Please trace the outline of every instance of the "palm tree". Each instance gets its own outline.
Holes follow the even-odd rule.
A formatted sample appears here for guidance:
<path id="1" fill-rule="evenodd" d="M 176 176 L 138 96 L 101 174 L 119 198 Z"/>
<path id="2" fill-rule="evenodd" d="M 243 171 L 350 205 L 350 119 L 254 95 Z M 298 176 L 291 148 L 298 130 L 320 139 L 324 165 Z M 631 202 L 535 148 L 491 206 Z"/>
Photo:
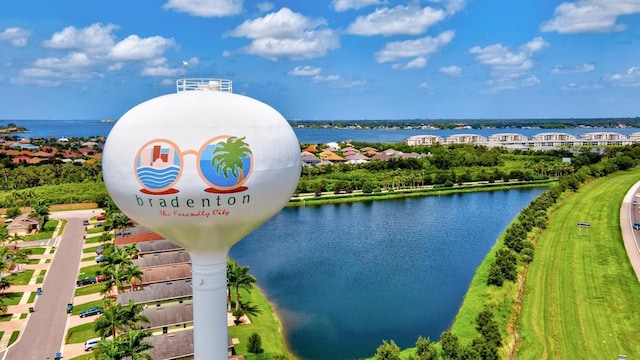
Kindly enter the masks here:
<path id="1" fill-rule="evenodd" d="M 125 284 L 129 279 L 126 269 L 121 266 L 115 266 L 104 269 L 104 274 L 107 278 L 103 283 L 103 288 L 100 293 L 107 296 L 110 296 L 113 290 L 113 286 L 117 288 L 119 294 L 124 288 Z"/>
<path id="2" fill-rule="evenodd" d="M 117 339 L 111 340 L 104 339 L 100 341 L 94 351 L 95 359 L 100 360 L 121 360 L 126 356 L 122 345 Z"/>
<path id="3" fill-rule="evenodd" d="M 125 234 L 126 229 L 133 226 L 133 223 L 130 218 L 125 215 L 121 213 L 119 213 L 114 215 L 113 219 L 113 223 L 114 229 L 119 230 L 121 230 L 122 237 L 124 237 L 124 232 Z"/>
<path id="4" fill-rule="evenodd" d="M 240 289 L 243 289 L 249 291 L 253 288 L 253 284 L 256 283 L 256 279 L 253 275 L 249 274 L 249 266 L 240 266 L 233 261 L 228 261 L 227 275 L 228 287 L 235 289 L 235 308 L 236 310 L 240 309 L 240 297 L 239 293 Z"/>
<path id="5" fill-rule="evenodd" d="M 124 352 L 128 357 L 129 355 L 132 360 L 139 360 L 143 359 L 148 360 L 153 360 L 150 354 L 144 352 L 154 347 L 149 343 L 143 340 L 151 334 L 147 331 L 134 329 L 129 331 L 125 334 L 123 334 L 118 338 L 123 346 Z"/>
<path id="6" fill-rule="evenodd" d="M 232 175 L 237 178 L 237 183 L 241 183 L 244 178 L 243 170 L 244 164 L 242 159 L 251 155 L 251 152 L 247 145 L 244 141 L 245 137 L 239 138 L 231 136 L 225 142 L 221 142 L 214 150 L 212 155 L 211 164 L 212 168 L 216 171 L 217 175 L 221 173 L 226 179 L 230 171 Z"/>
<path id="7" fill-rule="evenodd" d="M 123 331 L 127 329 L 139 329 L 139 322 L 148 322 L 148 320 L 145 316 L 141 314 L 143 309 L 142 305 L 138 304 L 134 304 L 131 299 L 126 307 L 108 299 L 105 302 L 105 307 L 104 311 L 94 322 L 94 331 L 102 337 L 117 336 L 119 331 Z"/>
<path id="8" fill-rule="evenodd" d="M 5 244 L 9 239 L 9 233 L 6 227 L 0 227 L 0 243 L 1 243 L 3 247 Z"/>
<path id="9" fill-rule="evenodd" d="M 131 285 L 131 291 L 134 291 L 134 288 L 138 286 L 138 282 L 142 280 L 142 276 L 144 275 L 144 272 L 140 269 L 138 265 L 130 265 L 125 268 L 126 275 Z"/>
<path id="10" fill-rule="evenodd" d="M 28 215 L 35 217 L 39 219 L 44 219 L 44 222 L 46 222 L 50 213 L 49 211 L 48 204 L 46 201 L 41 199 L 32 204 L 32 208 L 33 208 L 30 214 Z"/>
<path id="11" fill-rule="evenodd" d="M 0 292 L 1 292 L 9 288 L 12 284 L 6 277 L 2 277 L 1 279 L 0 277 Z"/>
<path id="12" fill-rule="evenodd" d="M 32 249 L 24 248 L 20 248 L 13 256 L 12 261 L 14 264 L 18 264 L 18 270 L 22 270 L 23 265 L 28 263 L 30 256 L 32 253 Z"/>
<path id="13" fill-rule="evenodd" d="M 9 236 L 9 242 L 13 242 L 15 246 L 16 245 L 17 245 L 19 241 L 23 241 L 25 237 L 17 233 L 13 233 L 15 234 Z"/>
<path id="14" fill-rule="evenodd" d="M 4 303 L 4 299 L 0 297 L 0 314 L 5 314 L 7 312 L 8 308 L 8 306 Z"/>
<path id="15" fill-rule="evenodd" d="M 136 242 L 131 244 L 127 245 L 124 246 L 124 250 L 127 255 L 128 255 L 130 259 L 137 259 L 139 250 L 138 250 Z"/>

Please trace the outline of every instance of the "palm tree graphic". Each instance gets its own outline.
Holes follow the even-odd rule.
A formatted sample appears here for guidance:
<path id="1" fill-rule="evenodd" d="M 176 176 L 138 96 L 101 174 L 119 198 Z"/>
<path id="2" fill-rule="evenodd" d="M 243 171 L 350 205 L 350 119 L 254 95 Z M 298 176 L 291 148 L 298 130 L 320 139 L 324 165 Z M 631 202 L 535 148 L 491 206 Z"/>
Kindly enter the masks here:
<path id="1" fill-rule="evenodd" d="M 247 143 L 244 142 L 244 137 L 240 138 L 233 136 L 231 136 L 216 146 L 212 153 L 211 166 L 218 175 L 222 174 L 227 180 L 230 174 L 237 179 L 236 184 L 242 183 L 244 179 L 244 165 L 243 158 L 249 157 L 252 154 Z"/>

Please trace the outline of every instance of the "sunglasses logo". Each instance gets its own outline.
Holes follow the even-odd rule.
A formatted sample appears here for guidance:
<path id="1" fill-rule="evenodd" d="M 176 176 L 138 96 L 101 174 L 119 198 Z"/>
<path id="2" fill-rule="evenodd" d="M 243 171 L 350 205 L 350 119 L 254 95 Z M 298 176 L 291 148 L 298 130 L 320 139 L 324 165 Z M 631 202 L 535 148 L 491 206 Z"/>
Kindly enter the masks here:
<path id="1" fill-rule="evenodd" d="M 183 173 L 184 156 L 193 154 L 197 159 L 197 170 L 203 182 L 209 186 L 203 190 L 209 193 L 233 193 L 245 191 L 247 187 L 243 185 L 250 176 L 253 166 L 253 155 L 249 146 L 242 137 L 224 135 L 212 138 L 205 142 L 198 151 L 190 150 L 181 151 L 177 144 L 167 139 L 155 139 L 148 142 L 139 149 L 134 162 L 135 173 L 138 181 L 142 187 L 141 193 L 152 195 L 161 195 L 174 194 L 180 192 L 175 187 Z"/>

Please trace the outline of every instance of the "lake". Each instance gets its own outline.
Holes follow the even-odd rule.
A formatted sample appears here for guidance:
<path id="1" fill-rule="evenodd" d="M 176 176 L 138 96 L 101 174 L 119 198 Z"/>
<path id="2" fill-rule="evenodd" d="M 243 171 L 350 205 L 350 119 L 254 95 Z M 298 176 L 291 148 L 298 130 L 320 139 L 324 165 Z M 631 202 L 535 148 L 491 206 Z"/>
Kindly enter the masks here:
<path id="1" fill-rule="evenodd" d="M 419 336 L 429 337 L 435 341 L 452 323 L 476 269 L 507 225 L 534 198 L 547 189 L 536 189 L 499 191 L 293 208 L 286 208 L 233 247 L 229 255 L 241 265 L 249 265 L 251 273 L 258 279 L 258 284 L 273 305 L 283 325 L 284 334 L 291 349 L 300 359 L 358 359 L 372 356 L 382 341 L 392 339 L 403 348 L 412 347 Z"/>

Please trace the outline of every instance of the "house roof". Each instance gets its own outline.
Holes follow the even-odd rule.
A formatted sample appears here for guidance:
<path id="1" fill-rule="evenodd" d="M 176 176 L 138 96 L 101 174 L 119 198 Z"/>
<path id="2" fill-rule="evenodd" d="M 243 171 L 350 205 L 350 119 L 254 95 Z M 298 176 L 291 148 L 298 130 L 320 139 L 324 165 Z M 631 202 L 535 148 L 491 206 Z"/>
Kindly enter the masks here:
<path id="1" fill-rule="evenodd" d="M 184 358 L 194 355 L 193 340 L 193 329 L 187 329 L 185 330 L 149 337 L 145 340 L 153 346 L 153 348 L 147 351 L 154 360 L 164 360 Z M 227 358 L 230 360 L 244 360 L 244 357 L 240 355 L 234 355 Z M 228 337 L 228 348 L 234 347 L 230 337 Z"/>
<path id="2" fill-rule="evenodd" d="M 323 156 L 321 156 L 323 160 L 328 161 L 335 162 L 339 162 L 346 161 L 345 158 L 342 157 L 334 153 L 329 152 L 329 153 Z"/>
<path id="3" fill-rule="evenodd" d="M 136 246 L 138 250 L 138 253 L 143 255 L 147 253 L 153 253 L 166 251 L 170 251 L 183 250 L 183 247 L 169 240 L 164 239 L 162 240 L 155 240 L 151 241 L 139 242 Z"/>
<path id="4" fill-rule="evenodd" d="M 142 285 L 161 282 L 191 278 L 191 266 L 190 262 L 185 264 L 175 264 L 163 266 L 153 267 L 143 269 L 143 273 L 141 281 Z"/>
<path id="5" fill-rule="evenodd" d="M 133 264 L 138 266 L 143 269 L 151 267 L 162 266 L 171 264 L 190 263 L 190 257 L 188 252 L 181 250 L 179 251 L 165 252 L 159 253 L 145 254 L 137 259 L 133 259 Z"/>
<path id="6" fill-rule="evenodd" d="M 21 214 L 12 221 L 6 228 L 10 234 L 14 229 L 14 231 L 21 230 L 25 230 L 31 227 L 40 225 L 40 220 L 34 217 L 31 217 L 27 214 Z"/>
<path id="7" fill-rule="evenodd" d="M 165 240 L 165 238 L 153 232 L 147 231 L 123 237 L 115 237 L 115 245 L 122 245 L 134 243 L 138 244 L 153 241 L 161 240 Z M 140 247 L 137 248 L 140 250 Z"/>
<path id="8" fill-rule="evenodd" d="M 170 326 L 175 326 L 194 322 L 193 321 L 193 305 L 191 301 L 169 304 L 161 306 L 150 306 L 143 309 L 142 314 L 147 317 L 148 321 L 147 323 L 140 323 L 141 329 L 155 329 Z"/>
<path id="9" fill-rule="evenodd" d="M 148 285 L 142 290 L 122 293 L 117 296 L 117 302 L 120 304 L 127 304 L 131 300 L 137 304 L 141 304 L 173 299 L 185 298 L 192 296 L 192 292 L 191 279 L 184 279 L 182 280 L 160 282 Z"/>

